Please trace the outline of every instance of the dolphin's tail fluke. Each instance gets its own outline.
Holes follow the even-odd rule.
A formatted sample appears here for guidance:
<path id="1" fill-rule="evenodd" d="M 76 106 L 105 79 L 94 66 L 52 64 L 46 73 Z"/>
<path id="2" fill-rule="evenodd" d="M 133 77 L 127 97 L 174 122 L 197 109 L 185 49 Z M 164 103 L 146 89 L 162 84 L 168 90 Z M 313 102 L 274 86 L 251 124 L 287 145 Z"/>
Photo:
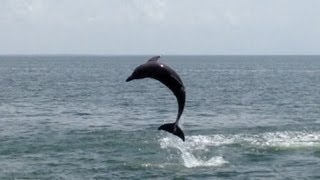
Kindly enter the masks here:
<path id="1" fill-rule="evenodd" d="M 179 126 L 175 123 L 167 123 L 169 124 L 164 124 L 159 127 L 158 130 L 163 130 L 171 133 L 179 137 L 184 141 L 185 141 L 184 133 L 183 132 Z"/>

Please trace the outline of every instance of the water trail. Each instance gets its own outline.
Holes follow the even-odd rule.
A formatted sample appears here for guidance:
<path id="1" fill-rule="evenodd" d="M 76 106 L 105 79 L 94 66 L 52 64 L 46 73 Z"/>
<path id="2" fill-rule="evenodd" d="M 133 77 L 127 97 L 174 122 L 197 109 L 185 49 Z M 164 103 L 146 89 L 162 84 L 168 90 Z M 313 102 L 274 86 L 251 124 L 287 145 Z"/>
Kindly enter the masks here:
<path id="1" fill-rule="evenodd" d="M 272 132 L 264 133 L 260 135 L 255 135 L 251 137 L 249 135 L 246 140 L 253 145 L 257 146 L 268 147 L 290 148 L 297 148 L 312 147 L 316 147 L 320 146 L 320 132 L 309 132 L 289 131 L 285 131 L 283 132 Z"/>
<path id="2" fill-rule="evenodd" d="M 309 147 L 313 147 L 320 146 L 320 132 L 293 131 L 281 131 L 279 132 L 268 132 L 257 134 L 244 134 L 214 135 L 203 135 L 193 136 L 189 137 L 189 140 L 194 143 L 201 144 L 205 147 L 210 146 L 220 146 L 230 144 L 239 144 L 243 146 L 266 147 L 279 147 L 288 148 Z"/>
<path id="3" fill-rule="evenodd" d="M 161 148 L 165 149 L 169 148 L 178 149 L 181 153 L 181 157 L 183 161 L 185 167 L 189 168 L 203 166 L 219 166 L 229 163 L 221 156 L 213 156 L 208 161 L 206 157 L 195 156 L 195 152 L 200 152 L 198 151 L 206 152 L 210 151 L 214 146 L 217 149 L 222 146 L 231 145 L 241 145 L 241 147 L 266 148 L 288 149 L 297 148 L 301 148 L 320 147 L 320 132 L 292 131 L 282 131 L 278 132 L 268 132 L 257 134 L 231 134 L 223 135 L 219 134 L 213 135 L 204 135 L 186 136 L 186 142 L 182 142 L 181 140 L 171 136 L 165 137 L 160 140 Z"/>
<path id="4" fill-rule="evenodd" d="M 287 148 L 310 147 L 316 147 L 320 146 L 320 132 L 295 131 L 278 131 L 276 132 L 268 132 L 257 134 L 229 134 L 223 135 L 219 134 L 213 135 L 203 135 L 189 136 L 186 141 L 188 145 L 186 148 L 197 149 L 205 149 L 211 146 L 220 146 L 234 144 L 239 144 L 244 146 L 267 147 L 282 147 Z"/>

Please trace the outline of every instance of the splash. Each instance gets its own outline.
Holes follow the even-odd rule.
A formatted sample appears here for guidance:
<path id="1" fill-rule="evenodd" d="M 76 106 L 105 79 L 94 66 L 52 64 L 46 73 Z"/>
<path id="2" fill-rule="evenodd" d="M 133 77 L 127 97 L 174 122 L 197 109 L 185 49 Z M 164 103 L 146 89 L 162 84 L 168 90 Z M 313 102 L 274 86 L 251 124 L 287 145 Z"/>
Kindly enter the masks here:
<path id="1" fill-rule="evenodd" d="M 162 148 L 174 148 L 179 150 L 180 151 L 184 166 L 188 168 L 199 167 L 204 166 L 208 167 L 209 166 L 221 166 L 228 163 L 226 160 L 224 160 L 222 156 L 218 156 L 212 157 L 208 160 L 204 160 L 201 158 L 196 157 L 193 153 L 194 150 L 200 150 L 198 149 L 206 150 L 205 145 L 201 145 L 201 141 L 197 140 L 195 141 L 183 142 L 179 139 L 177 139 L 173 137 L 166 137 L 160 140 L 161 149 Z M 200 146 L 196 146 L 199 145 L 200 145 Z"/>
<path id="2" fill-rule="evenodd" d="M 222 156 L 213 157 L 210 159 L 206 161 L 206 160 L 197 159 L 191 152 L 184 151 L 180 151 L 182 152 L 182 158 L 184 162 L 184 166 L 188 168 L 208 166 L 220 166 L 224 164 L 228 163 L 228 162 L 224 160 Z"/>

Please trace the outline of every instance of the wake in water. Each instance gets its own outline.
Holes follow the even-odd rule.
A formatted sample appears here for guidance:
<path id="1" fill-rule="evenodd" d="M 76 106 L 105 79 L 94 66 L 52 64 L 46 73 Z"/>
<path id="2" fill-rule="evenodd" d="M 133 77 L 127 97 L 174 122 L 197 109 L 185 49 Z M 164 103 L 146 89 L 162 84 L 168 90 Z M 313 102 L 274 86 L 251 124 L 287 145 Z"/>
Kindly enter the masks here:
<path id="1" fill-rule="evenodd" d="M 264 148 L 274 148 L 278 150 L 281 150 L 297 148 L 301 148 L 320 147 L 320 132 L 315 132 L 286 131 L 282 132 L 269 132 L 258 134 L 245 134 L 219 135 L 202 135 L 190 136 L 186 137 L 186 142 L 182 142 L 177 139 L 173 137 L 165 137 L 160 140 L 160 144 L 161 148 L 166 149 L 172 148 L 180 151 L 184 166 L 190 168 L 194 167 L 207 166 L 221 166 L 229 162 L 222 157 L 224 156 L 214 156 L 207 160 L 203 160 L 207 157 L 201 157 L 195 156 L 195 153 L 201 151 L 205 152 L 210 151 L 214 151 L 214 149 L 222 146 L 233 145 L 240 145 L 241 147 Z"/>

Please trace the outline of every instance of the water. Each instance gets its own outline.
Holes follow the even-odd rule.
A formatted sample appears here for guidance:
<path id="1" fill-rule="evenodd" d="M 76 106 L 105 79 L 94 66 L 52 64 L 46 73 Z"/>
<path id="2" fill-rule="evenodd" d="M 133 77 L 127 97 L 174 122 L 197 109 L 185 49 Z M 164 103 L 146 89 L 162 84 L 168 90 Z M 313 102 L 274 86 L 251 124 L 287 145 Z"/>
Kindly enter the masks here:
<path id="1" fill-rule="evenodd" d="M 320 179 L 320 56 L 164 56 L 163 61 L 178 72 L 185 84 L 187 96 L 186 106 L 181 121 L 186 137 L 186 143 L 168 133 L 156 130 L 162 123 L 174 122 L 177 111 L 177 103 L 171 92 L 163 85 L 152 79 L 139 80 L 126 83 L 125 80 L 137 65 L 145 62 L 150 56 L 123 56 L 117 57 L 87 56 L 0 56 L 0 179 L 303 179 Z"/>

